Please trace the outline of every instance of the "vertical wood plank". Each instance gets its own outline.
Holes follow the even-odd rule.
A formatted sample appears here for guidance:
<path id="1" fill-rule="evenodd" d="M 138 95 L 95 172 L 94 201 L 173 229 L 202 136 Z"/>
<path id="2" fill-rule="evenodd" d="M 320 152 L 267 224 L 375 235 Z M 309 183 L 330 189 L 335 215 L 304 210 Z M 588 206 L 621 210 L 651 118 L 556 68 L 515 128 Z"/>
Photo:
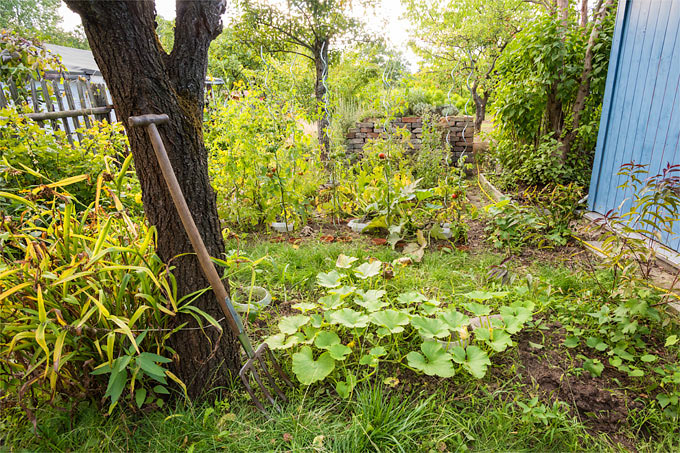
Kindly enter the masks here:
<path id="1" fill-rule="evenodd" d="M 69 81 L 64 79 L 64 92 L 67 102 L 68 106 L 70 110 L 75 110 L 75 102 L 73 96 L 72 89 Z M 82 141 L 82 134 L 78 130 L 81 126 L 77 116 L 73 117 L 73 121 L 76 131 L 77 136 L 79 141 Z"/>
<path id="2" fill-rule="evenodd" d="M 76 87 L 78 95 L 80 102 L 81 108 L 90 108 L 92 107 L 91 103 L 88 107 L 84 93 L 83 86 L 84 82 L 79 79 L 76 83 Z M 92 127 L 92 123 L 91 123 L 89 115 L 85 114 L 83 117 L 85 124 L 88 129 Z"/>
<path id="3" fill-rule="evenodd" d="M 59 87 L 59 84 L 57 80 L 53 80 L 53 86 L 56 100 L 60 111 L 64 111 L 65 110 L 62 98 Z M 67 118 L 62 118 L 63 125 L 69 141 L 72 146 L 73 142 L 72 132 Z"/>
<path id="4" fill-rule="evenodd" d="M 40 106 L 38 101 L 36 81 L 35 80 L 31 78 L 30 83 L 31 98 L 32 104 L 32 108 L 33 112 L 37 112 L 36 113 L 40 111 Z M 37 121 L 40 127 L 44 127 L 44 121 Z"/>
<path id="5" fill-rule="evenodd" d="M 8 86 L 9 88 L 10 94 L 16 106 L 20 106 L 21 104 L 19 97 L 17 88 L 13 80 L 10 78 L 8 82 Z"/>
<path id="6" fill-rule="evenodd" d="M 606 144 L 612 124 L 611 114 L 613 110 L 613 101 L 616 83 L 623 68 L 622 61 L 623 52 L 621 51 L 623 35 L 631 9 L 627 0 L 618 1 L 616 21 L 611 50 L 605 87 L 600 124 L 589 190 L 589 209 L 598 212 L 607 212 L 603 207 L 600 186 L 606 184 L 606 177 L 603 172 L 604 164 L 604 156 L 607 150 Z"/>
<path id="7" fill-rule="evenodd" d="M 41 85 L 43 96 L 44 101 L 48 112 L 54 112 L 54 106 L 52 103 L 51 97 L 47 83 L 45 79 L 41 79 Z M 57 120 L 51 120 L 51 126 L 54 131 L 60 130 L 59 129 Z"/>
<path id="8" fill-rule="evenodd" d="M 106 88 L 104 84 L 97 84 L 91 83 L 87 85 L 94 106 L 100 107 L 104 107 L 108 105 L 108 101 L 106 95 Z M 106 114 L 95 115 L 99 121 L 106 121 L 111 124 L 112 123 L 111 116 L 111 112 Z"/>
<path id="9" fill-rule="evenodd" d="M 613 121 L 613 125 L 610 137 L 610 151 L 607 155 L 605 171 L 608 176 L 606 184 L 602 187 L 604 200 L 609 204 L 616 199 L 620 178 L 617 174 L 622 163 L 619 151 L 624 145 L 626 126 L 632 113 L 633 98 L 632 94 L 635 88 L 637 72 L 645 39 L 648 32 L 647 25 L 651 8 L 647 0 L 640 2 L 632 2 L 632 9 L 629 23 L 624 34 L 624 44 L 622 50 L 624 51 L 623 64 L 624 71 L 620 72 L 620 78 L 617 83 Z"/>
<path id="10" fill-rule="evenodd" d="M 8 105 L 7 99 L 6 99 L 4 91 L 4 87 L 0 82 L 0 108 L 6 108 Z"/>

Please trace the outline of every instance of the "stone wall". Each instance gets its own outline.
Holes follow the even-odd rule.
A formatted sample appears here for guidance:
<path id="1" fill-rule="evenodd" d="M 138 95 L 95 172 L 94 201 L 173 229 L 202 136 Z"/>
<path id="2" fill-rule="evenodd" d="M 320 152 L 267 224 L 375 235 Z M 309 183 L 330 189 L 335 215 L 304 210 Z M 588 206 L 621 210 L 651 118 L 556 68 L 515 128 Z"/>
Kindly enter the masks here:
<path id="1" fill-rule="evenodd" d="M 447 133 L 449 137 L 449 142 L 454 163 L 464 153 L 469 154 L 468 162 L 472 157 L 474 134 L 474 117 L 467 116 L 440 118 L 439 124 L 442 134 L 442 144 L 446 143 Z M 349 129 L 346 138 L 346 146 L 348 151 L 354 153 L 361 153 L 367 141 L 378 138 L 385 132 L 384 121 L 379 119 L 368 119 L 356 124 L 356 127 Z M 420 149 L 422 141 L 422 117 L 400 117 L 391 122 L 392 127 L 407 129 L 411 134 L 411 144 L 415 150 Z"/>

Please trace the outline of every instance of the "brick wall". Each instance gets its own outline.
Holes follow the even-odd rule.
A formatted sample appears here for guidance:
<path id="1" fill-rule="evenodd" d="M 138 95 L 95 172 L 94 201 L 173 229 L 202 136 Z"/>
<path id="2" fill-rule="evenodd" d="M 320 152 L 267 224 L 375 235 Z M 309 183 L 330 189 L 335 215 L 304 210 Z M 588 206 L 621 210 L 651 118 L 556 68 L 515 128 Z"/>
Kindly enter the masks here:
<path id="1" fill-rule="evenodd" d="M 468 154 L 469 160 L 472 156 L 474 136 L 474 118 L 470 116 L 456 116 L 458 117 L 441 118 L 438 125 L 441 131 L 442 144 L 446 143 L 447 133 L 449 137 L 449 143 L 454 163 L 464 153 Z M 349 152 L 361 153 L 367 141 L 378 138 L 384 133 L 384 121 L 379 119 L 369 119 L 362 122 L 357 123 L 355 127 L 350 129 L 346 136 L 346 147 Z M 411 134 L 410 142 L 415 150 L 420 149 L 422 141 L 422 117 L 400 117 L 391 122 L 392 127 L 407 129 Z"/>

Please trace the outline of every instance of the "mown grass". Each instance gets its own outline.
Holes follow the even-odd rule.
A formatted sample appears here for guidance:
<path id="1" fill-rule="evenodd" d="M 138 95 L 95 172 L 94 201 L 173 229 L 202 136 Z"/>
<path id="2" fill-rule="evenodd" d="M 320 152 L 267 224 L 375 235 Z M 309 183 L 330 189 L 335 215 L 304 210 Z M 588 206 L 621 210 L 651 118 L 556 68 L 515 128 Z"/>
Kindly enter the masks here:
<path id="1" fill-rule="evenodd" d="M 92 403 L 82 403 L 71 414 L 46 407 L 37 412 L 39 422 L 37 436 L 18 408 L 0 416 L 0 449 L 7 451 L 223 451 L 246 452 L 281 451 L 342 452 L 380 451 L 393 452 L 492 451 L 613 451 L 625 449 L 614 439 L 590 433 L 565 405 L 542 406 L 549 416 L 524 412 L 518 403 L 529 404 L 535 390 L 521 383 L 513 351 L 507 351 L 501 361 L 494 360 L 495 373 L 489 373 L 481 382 L 465 376 L 436 380 L 403 382 L 395 388 L 384 387 L 382 381 L 386 375 L 380 374 L 357 389 L 349 400 L 340 399 L 332 390 L 322 386 L 302 387 L 289 392 L 290 400 L 279 414 L 273 410 L 268 416 L 257 412 L 237 383 L 230 389 L 218 389 L 201 402 L 190 403 L 178 397 L 163 408 L 147 413 L 124 413 L 118 409 L 108 418 Z M 364 258 L 374 257 L 387 263 L 398 257 L 398 253 L 364 239 L 342 244 L 325 244 L 312 239 L 294 247 L 286 243 L 273 243 L 263 238 L 240 244 L 242 252 L 253 259 L 267 257 L 257 268 L 256 283 L 270 289 L 279 302 L 294 299 L 316 297 L 315 279 L 318 272 L 331 269 L 340 253 Z M 421 263 L 401 269 L 388 283 L 388 288 L 397 292 L 415 289 L 445 296 L 490 286 L 487 275 L 491 266 L 500 263 L 503 257 L 491 251 L 463 252 L 453 248 L 449 251 L 429 251 Z M 652 409 L 631 411 L 629 426 L 620 436 L 640 451 L 672 451 L 680 448 L 677 422 Z M 559 310 L 554 305 L 591 286 L 581 273 L 540 261 L 516 274 L 517 280 L 525 279 L 528 273 L 547 284 L 558 297 L 538 298 L 538 310 Z M 243 285 L 250 282 L 251 272 L 245 268 L 232 277 Z M 269 319 L 276 319 L 276 300 Z M 239 244 L 231 240 L 227 248 L 238 248 Z"/>

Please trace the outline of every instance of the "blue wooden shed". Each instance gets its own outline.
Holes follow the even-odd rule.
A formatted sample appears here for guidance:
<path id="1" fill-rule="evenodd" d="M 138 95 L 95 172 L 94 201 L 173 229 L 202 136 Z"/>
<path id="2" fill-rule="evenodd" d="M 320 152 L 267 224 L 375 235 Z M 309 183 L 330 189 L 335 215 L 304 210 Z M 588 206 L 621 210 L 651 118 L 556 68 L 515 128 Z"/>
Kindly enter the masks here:
<path id="1" fill-rule="evenodd" d="M 621 165 L 632 161 L 648 165 L 650 175 L 656 175 L 669 163 L 677 165 L 680 161 L 680 0 L 619 0 L 604 100 L 589 194 L 589 206 L 592 211 L 604 213 L 617 208 L 632 195 L 617 187 L 624 182 L 623 177 L 617 175 Z M 663 244 L 676 251 L 680 251 L 680 234 L 665 236 Z M 680 221 L 674 231 L 680 233 Z"/>

